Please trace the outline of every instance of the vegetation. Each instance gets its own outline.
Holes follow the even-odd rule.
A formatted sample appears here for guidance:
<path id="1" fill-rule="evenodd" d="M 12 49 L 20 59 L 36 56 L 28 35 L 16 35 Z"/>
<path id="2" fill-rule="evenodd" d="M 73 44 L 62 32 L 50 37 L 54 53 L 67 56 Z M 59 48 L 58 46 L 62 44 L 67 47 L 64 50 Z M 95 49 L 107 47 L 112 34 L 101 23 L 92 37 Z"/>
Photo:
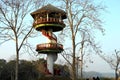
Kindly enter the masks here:
<path id="1" fill-rule="evenodd" d="M 55 67 L 58 66 L 56 67 L 61 67 L 62 70 L 61 75 L 63 77 L 60 77 L 56 75 L 56 77 L 51 77 L 50 79 L 49 75 L 48 77 L 45 76 L 45 72 L 44 67 L 40 67 L 45 65 L 43 65 L 43 64 L 45 60 L 44 59 L 40 59 L 40 60 L 33 61 L 21 60 L 19 62 L 19 67 L 18 80 L 49 80 L 52 78 L 60 78 L 58 79 L 65 78 L 61 80 L 66 80 L 70 77 L 69 76 L 68 72 L 65 71 L 67 70 L 66 66 L 61 66 L 63 65 L 56 64 Z M 0 59 L 0 80 L 15 80 L 15 70 L 16 60 L 12 60 L 7 62 L 6 60 L 2 59 Z"/>
<path id="2" fill-rule="evenodd" d="M 0 44 L 2 44 L 7 41 L 11 40 L 14 42 L 16 54 L 16 60 L 13 60 L 8 62 L 5 60 L 0 60 L 0 80 L 36 80 L 40 79 L 41 80 L 45 80 L 45 78 L 49 80 L 48 77 L 42 76 L 45 75 L 44 70 L 44 66 L 42 66 L 42 60 L 32 61 L 20 60 L 19 62 L 19 54 L 23 51 L 21 50 L 26 50 L 27 52 L 32 51 L 32 47 L 28 40 L 30 38 L 36 37 L 33 34 L 32 24 L 29 25 L 29 21 L 26 20 L 26 16 L 31 13 L 29 12 L 32 10 L 39 7 L 44 0 L 27 0 L 29 1 L 23 0 L 1 0 L 0 3 L 0 29 Z M 69 36 L 70 39 L 72 44 L 67 54 L 67 50 L 64 51 L 62 55 L 69 64 L 71 66 L 70 70 L 71 78 L 72 80 L 76 80 L 77 76 L 77 72 L 78 68 L 75 66 L 78 65 L 78 61 L 82 62 L 81 63 L 80 67 L 81 73 L 81 79 L 83 78 L 82 69 L 83 71 L 84 60 L 84 56 L 88 53 L 92 53 L 88 51 L 94 50 L 97 53 L 99 49 L 98 48 L 96 44 L 94 39 L 94 35 L 91 33 L 93 32 L 97 29 L 102 32 L 105 30 L 102 27 L 102 21 L 100 18 L 100 11 L 103 11 L 104 9 L 105 8 L 100 5 L 96 5 L 91 1 L 93 0 L 60 0 L 60 1 L 56 3 L 61 4 L 63 5 L 59 6 L 67 12 L 67 20 L 65 21 L 66 27 L 62 33 L 64 36 L 62 37 Z M 100 56 L 115 70 L 116 78 L 115 80 L 119 80 L 118 79 L 120 72 L 118 74 L 120 63 L 120 58 L 119 53 L 120 51 L 115 50 L 114 59 L 110 57 L 105 58 L 105 56 L 101 55 Z M 101 80 L 111 80 L 108 78 L 101 78 Z M 67 59 L 68 55 L 72 58 L 71 59 Z M 67 80 L 67 78 L 62 79 L 61 77 L 58 79 Z M 55 65 L 55 67 L 61 66 L 59 65 Z"/>
<path id="3" fill-rule="evenodd" d="M 49 76 L 45 76 L 44 69 L 43 64 L 45 61 L 44 59 L 41 59 L 34 61 L 20 60 L 19 65 L 19 73 L 18 80 L 53 80 L 51 79 L 58 80 L 71 80 L 69 76 L 71 76 L 67 73 L 69 73 L 68 68 L 66 65 L 55 64 L 54 67 L 56 68 L 60 68 L 61 66 L 62 72 L 61 76 L 56 75 L 54 76 L 53 77 L 48 75 Z M 15 62 L 16 64 L 15 60 L 12 60 L 7 62 L 6 60 L 2 59 L 0 59 L 0 80 L 15 80 Z M 112 78 L 100 78 L 100 80 L 115 80 Z M 86 80 L 84 77 L 83 80 Z M 77 79 L 80 80 L 82 79 Z"/>
<path id="4" fill-rule="evenodd" d="M 18 76 L 19 74 L 18 78 L 20 78 L 17 80 L 34 80 L 38 79 L 39 75 L 39 73 L 36 68 L 34 64 L 35 63 L 30 62 L 32 61 L 21 60 L 19 64 L 19 71 Z M 15 80 L 15 69 L 16 61 L 14 60 L 10 60 L 12 61 L 7 62 L 4 60 L 0 60 L 1 63 L 2 61 L 2 64 L 0 64 L 0 80 Z"/>
<path id="5" fill-rule="evenodd" d="M 80 63 L 81 77 L 82 80 L 83 75 L 82 71 L 83 72 L 84 58 L 85 56 L 89 54 L 86 53 L 93 53 L 93 52 L 97 53 L 99 50 L 96 43 L 94 33 L 96 29 L 102 33 L 104 32 L 104 30 L 102 26 L 102 21 L 100 17 L 100 12 L 104 10 L 104 8 L 103 6 L 98 4 L 97 6 L 94 2 L 95 1 L 89 0 L 61 0 L 62 4 L 63 3 L 61 7 L 62 7 L 63 10 L 64 8 L 67 14 L 67 18 L 65 22 L 66 22 L 66 27 L 60 35 L 63 34 L 63 37 L 65 37 L 67 36 L 71 42 L 69 43 L 70 47 L 65 50 L 62 55 L 69 64 L 70 66 L 71 78 L 72 80 L 76 80 L 78 75 L 78 71 L 77 73 L 79 63 Z M 70 58 L 68 60 L 68 56 L 72 58 Z M 61 38 L 62 40 L 64 39 L 62 38 Z M 66 40 L 68 41 L 67 38 Z"/>
<path id="6" fill-rule="evenodd" d="M 119 80 L 120 72 L 120 50 L 116 50 L 115 48 L 115 51 L 111 54 L 113 55 L 108 54 L 110 55 L 100 54 L 99 54 L 102 59 L 107 62 L 110 66 L 115 72 L 115 80 Z"/>
<path id="7" fill-rule="evenodd" d="M 1 36 L 0 40 L 0 44 L 4 44 L 2 43 L 9 41 L 13 41 L 14 46 L 15 44 L 16 60 L 16 66 L 15 70 L 16 76 L 15 80 L 18 80 L 19 66 L 18 67 L 19 58 L 19 54 L 20 54 L 22 49 L 27 50 L 27 52 L 31 51 L 32 46 L 29 44 L 28 39 L 29 38 L 36 37 L 32 35 L 33 33 L 33 31 L 32 24 L 29 24 L 30 21 L 28 20 L 26 20 L 26 15 L 27 17 L 29 13 L 30 15 L 30 12 L 36 8 L 36 6 L 40 5 L 42 1 L 43 0 L 34 0 L 36 1 L 32 0 L 0 0 L 0 24 L 1 22 L 0 27 L 0 35 L 1 33 L 0 38 Z"/>

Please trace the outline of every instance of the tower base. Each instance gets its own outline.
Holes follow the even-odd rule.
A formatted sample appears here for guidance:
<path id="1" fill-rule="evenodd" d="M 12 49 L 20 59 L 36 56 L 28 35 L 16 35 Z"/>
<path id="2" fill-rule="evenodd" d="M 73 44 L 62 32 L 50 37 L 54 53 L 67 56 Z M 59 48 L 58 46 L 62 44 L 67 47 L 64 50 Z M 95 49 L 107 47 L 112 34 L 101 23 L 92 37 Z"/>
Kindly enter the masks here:
<path id="1" fill-rule="evenodd" d="M 53 75 L 54 75 L 54 69 L 53 71 L 54 62 L 56 61 L 57 57 L 57 53 L 51 54 L 53 53 L 49 53 L 48 55 L 47 53 L 47 68 L 49 72 Z"/>

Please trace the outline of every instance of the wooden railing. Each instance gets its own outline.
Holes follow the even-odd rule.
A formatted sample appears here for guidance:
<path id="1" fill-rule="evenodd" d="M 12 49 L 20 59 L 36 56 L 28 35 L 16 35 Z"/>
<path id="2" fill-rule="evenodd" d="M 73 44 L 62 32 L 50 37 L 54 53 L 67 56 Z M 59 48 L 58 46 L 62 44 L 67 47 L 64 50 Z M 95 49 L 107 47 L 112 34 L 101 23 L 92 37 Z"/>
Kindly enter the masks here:
<path id="1" fill-rule="evenodd" d="M 50 18 L 52 17 L 46 18 L 41 18 L 43 17 L 40 18 L 36 20 L 35 19 L 34 25 L 45 23 L 55 23 L 64 24 L 63 20 L 62 20 L 58 18 Z"/>
<path id="2" fill-rule="evenodd" d="M 62 44 L 58 44 L 57 42 L 57 44 L 51 43 L 46 43 L 42 44 L 38 44 L 37 46 L 37 50 L 52 49 L 56 49 L 57 50 L 58 49 L 62 50 L 63 49 L 63 45 Z"/>

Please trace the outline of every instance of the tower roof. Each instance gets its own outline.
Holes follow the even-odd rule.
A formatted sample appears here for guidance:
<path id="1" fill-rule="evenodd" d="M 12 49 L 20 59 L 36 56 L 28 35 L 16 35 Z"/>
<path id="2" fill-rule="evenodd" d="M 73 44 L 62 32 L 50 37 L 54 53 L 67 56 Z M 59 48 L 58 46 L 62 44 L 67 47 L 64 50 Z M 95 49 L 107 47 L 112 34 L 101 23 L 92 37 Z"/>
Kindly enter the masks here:
<path id="1" fill-rule="evenodd" d="M 62 18 L 65 19 L 66 17 L 66 12 L 58 8 L 57 8 L 54 6 L 50 4 L 49 4 L 45 6 L 44 6 L 41 8 L 31 13 L 31 17 L 32 15 L 33 19 L 35 15 L 38 14 L 49 13 L 53 13 L 51 12 L 56 13 L 61 13 Z"/>

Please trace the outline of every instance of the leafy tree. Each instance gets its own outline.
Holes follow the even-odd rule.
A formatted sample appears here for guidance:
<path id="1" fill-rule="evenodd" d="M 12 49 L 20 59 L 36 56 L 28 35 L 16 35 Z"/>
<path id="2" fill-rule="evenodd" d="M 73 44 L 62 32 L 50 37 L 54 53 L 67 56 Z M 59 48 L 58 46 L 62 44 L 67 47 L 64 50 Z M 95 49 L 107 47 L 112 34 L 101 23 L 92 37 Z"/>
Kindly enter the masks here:
<path id="1" fill-rule="evenodd" d="M 0 73 L 2 69 L 7 62 L 5 61 L 7 60 L 1 59 L 0 60 Z"/>
<path id="2" fill-rule="evenodd" d="M 19 71 L 19 80 L 38 80 L 39 77 L 39 73 L 37 69 L 36 70 L 36 65 L 33 65 L 35 64 L 31 61 L 22 60 L 21 59 L 20 64 L 19 68 L 20 66 Z"/>
<path id="3" fill-rule="evenodd" d="M 8 62 L 4 65 L 4 66 L 1 73 L 0 80 L 14 80 L 15 78 L 15 61 L 13 60 Z"/>
<path id="4" fill-rule="evenodd" d="M 18 79 L 19 80 L 29 80 L 27 79 L 32 80 L 37 80 L 39 78 L 40 74 L 36 67 L 36 66 L 32 61 L 20 60 L 19 63 L 19 71 L 18 76 L 19 74 Z M 16 60 L 12 60 L 8 62 L 3 66 L 0 76 L 0 80 L 15 80 L 15 68 Z"/>
<path id="5" fill-rule="evenodd" d="M 6 64 L 7 63 L 6 60 L 2 59 L 0 59 L 0 80 L 1 80 L 2 76 L 1 75 L 3 71 L 4 67 Z"/>

